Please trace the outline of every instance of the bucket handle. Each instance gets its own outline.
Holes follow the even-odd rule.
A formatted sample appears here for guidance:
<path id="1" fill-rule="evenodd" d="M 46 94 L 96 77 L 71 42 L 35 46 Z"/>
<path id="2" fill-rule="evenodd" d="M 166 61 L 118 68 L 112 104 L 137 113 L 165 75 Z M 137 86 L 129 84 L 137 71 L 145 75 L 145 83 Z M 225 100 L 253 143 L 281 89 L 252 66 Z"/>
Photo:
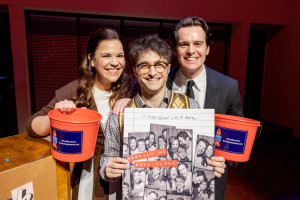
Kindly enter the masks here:
<path id="1" fill-rule="evenodd" d="M 261 136 L 262 130 L 262 124 L 259 124 L 261 125 L 257 128 L 260 130 L 256 131 L 260 133 L 256 134 L 255 140 L 256 139 Z"/>

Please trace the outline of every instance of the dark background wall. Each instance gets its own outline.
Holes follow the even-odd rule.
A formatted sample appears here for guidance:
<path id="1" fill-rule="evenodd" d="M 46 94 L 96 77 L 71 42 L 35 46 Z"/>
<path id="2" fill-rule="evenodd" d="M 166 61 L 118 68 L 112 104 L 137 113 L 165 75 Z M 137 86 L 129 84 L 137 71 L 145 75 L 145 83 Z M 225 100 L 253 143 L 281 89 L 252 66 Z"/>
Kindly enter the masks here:
<path id="1" fill-rule="evenodd" d="M 227 74 L 238 80 L 243 101 L 244 101 L 247 82 L 247 66 L 250 66 L 248 61 L 249 47 L 249 35 L 252 39 L 250 30 L 259 28 L 265 30 L 266 41 L 264 56 L 260 69 L 262 69 L 259 87 L 253 92 L 261 91 L 258 101 L 260 108 L 258 112 L 260 120 L 266 120 L 293 129 L 295 137 L 300 137 L 300 130 L 297 125 L 300 121 L 298 114 L 300 109 L 297 105 L 300 99 L 298 78 L 299 70 L 299 57 L 298 53 L 299 39 L 299 12 L 296 10 L 300 4 L 297 0 L 267 0 L 263 1 L 257 0 L 225 0 L 206 1 L 192 0 L 188 2 L 176 3 L 171 0 L 155 0 L 142 2 L 137 0 L 125 1 L 113 0 L 109 1 L 89 0 L 84 1 L 74 0 L 66 0 L 62 1 L 54 0 L 22 0 L 0 0 L 0 5 L 7 6 L 9 17 L 12 59 L 13 66 L 18 132 L 24 132 L 26 118 L 31 115 L 30 79 L 28 68 L 28 59 L 24 11 L 29 10 L 47 11 L 88 14 L 133 17 L 170 20 L 177 20 L 183 17 L 195 15 L 203 18 L 212 23 L 224 23 L 232 25 L 228 59 Z"/>

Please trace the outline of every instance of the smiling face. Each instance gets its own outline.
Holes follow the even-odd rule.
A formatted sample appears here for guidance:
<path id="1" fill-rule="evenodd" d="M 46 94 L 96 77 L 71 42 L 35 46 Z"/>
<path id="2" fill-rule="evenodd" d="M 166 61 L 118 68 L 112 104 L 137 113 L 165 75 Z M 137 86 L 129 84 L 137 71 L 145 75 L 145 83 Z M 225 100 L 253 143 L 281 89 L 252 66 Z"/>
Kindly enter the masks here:
<path id="1" fill-rule="evenodd" d="M 139 171 L 136 171 L 133 176 L 133 179 L 134 183 L 139 183 L 140 179 L 141 180 Z"/>
<path id="2" fill-rule="evenodd" d="M 166 143 L 164 139 L 163 138 L 159 138 L 158 141 L 159 146 L 163 148 L 167 147 L 166 146 Z"/>
<path id="3" fill-rule="evenodd" d="M 170 175 L 172 179 L 175 179 L 177 176 L 178 175 L 176 167 L 172 167 L 170 170 Z"/>
<path id="4" fill-rule="evenodd" d="M 179 190 L 183 189 L 184 185 L 184 180 L 178 177 L 175 179 L 175 185 L 178 190 Z"/>
<path id="5" fill-rule="evenodd" d="M 178 30 L 176 48 L 176 52 L 177 58 L 180 64 L 180 68 L 182 72 L 187 78 L 192 79 L 198 76 L 202 72 L 204 63 L 207 55 L 209 54 L 209 47 L 206 43 L 206 35 L 201 26 L 191 26 L 187 27 L 183 27 Z"/>
<path id="6" fill-rule="evenodd" d="M 197 176 L 197 175 L 195 172 L 193 175 L 193 182 L 196 184 L 198 184 L 204 180 L 204 177 L 201 175 Z"/>
<path id="7" fill-rule="evenodd" d="M 184 164 L 182 164 L 178 166 L 178 169 L 181 176 L 186 177 L 187 177 L 188 173 L 188 170 Z"/>
<path id="8" fill-rule="evenodd" d="M 213 154 L 213 146 L 212 145 L 208 145 L 205 151 L 205 153 L 207 157 L 211 157 Z"/>
<path id="9" fill-rule="evenodd" d="M 137 142 L 135 138 L 132 138 L 130 141 L 130 149 L 131 151 L 135 150 L 137 146 Z"/>
<path id="10" fill-rule="evenodd" d="M 172 144 L 172 151 L 175 152 L 178 150 L 179 145 L 179 141 L 176 139 L 175 139 Z"/>
<path id="11" fill-rule="evenodd" d="M 205 152 L 206 148 L 206 144 L 202 141 L 199 141 L 196 147 L 197 154 L 201 155 Z"/>
<path id="12" fill-rule="evenodd" d="M 200 188 L 202 191 L 206 189 L 207 185 L 208 184 L 204 181 L 203 180 L 200 184 Z"/>
<path id="13" fill-rule="evenodd" d="M 143 141 L 138 141 L 138 148 L 140 152 L 144 152 L 146 149 L 145 142 Z"/>
<path id="14" fill-rule="evenodd" d="M 113 83 L 117 81 L 122 73 L 125 66 L 125 61 L 123 47 L 120 41 L 116 39 L 112 39 L 114 40 L 104 40 L 99 43 L 97 48 L 93 56 L 90 53 L 88 56 L 91 65 L 95 67 L 96 75 L 96 77 L 95 86 L 99 89 L 103 91 L 112 89 L 111 88 Z"/>
<path id="15" fill-rule="evenodd" d="M 142 97 L 143 96 L 163 95 L 165 92 L 168 75 L 170 69 L 170 65 L 168 65 L 164 71 L 160 73 L 156 71 L 155 67 L 151 66 L 149 72 L 142 74 L 139 70 L 139 69 L 134 67 L 135 74 L 140 85 Z M 150 50 L 141 55 L 137 61 L 138 65 L 140 63 L 146 63 L 150 65 L 154 65 L 155 63 L 160 62 L 164 62 L 168 63 L 167 59 L 161 57 L 156 53 Z"/>
<path id="16" fill-rule="evenodd" d="M 149 144 L 147 144 L 151 147 L 154 143 L 155 139 L 155 135 L 154 134 L 150 134 L 149 137 Z"/>

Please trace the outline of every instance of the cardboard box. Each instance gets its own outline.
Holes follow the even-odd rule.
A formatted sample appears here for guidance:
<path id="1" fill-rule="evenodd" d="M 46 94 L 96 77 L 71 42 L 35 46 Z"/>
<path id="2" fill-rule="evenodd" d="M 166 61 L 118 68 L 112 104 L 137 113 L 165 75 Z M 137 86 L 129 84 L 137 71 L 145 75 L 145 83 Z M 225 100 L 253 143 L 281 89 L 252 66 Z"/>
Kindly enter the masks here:
<path id="1" fill-rule="evenodd" d="M 20 134 L 13 136 L 0 139 L 0 200 L 21 200 L 34 198 L 36 200 L 47 200 L 70 199 L 70 182 L 69 171 L 62 166 L 61 167 L 51 155 L 49 142 L 45 140 L 31 137 L 27 134 Z M 61 175 L 57 179 L 57 174 Z"/>

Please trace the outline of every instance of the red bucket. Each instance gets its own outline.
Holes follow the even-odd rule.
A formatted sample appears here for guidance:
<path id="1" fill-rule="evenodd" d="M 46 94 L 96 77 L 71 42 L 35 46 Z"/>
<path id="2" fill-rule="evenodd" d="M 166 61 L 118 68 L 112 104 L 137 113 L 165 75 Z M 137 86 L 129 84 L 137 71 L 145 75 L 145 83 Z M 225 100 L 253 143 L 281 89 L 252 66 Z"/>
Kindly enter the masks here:
<path id="1" fill-rule="evenodd" d="M 223 156 L 226 160 L 230 161 L 239 162 L 245 162 L 249 160 L 250 155 L 255 137 L 256 137 L 257 128 L 260 126 L 260 122 L 255 120 L 250 119 L 236 116 L 217 114 L 215 114 L 215 156 Z"/>
<path id="2" fill-rule="evenodd" d="M 79 162 L 87 160 L 92 157 L 94 153 L 99 126 L 102 116 L 97 112 L 87 109 L 81 108 L 77 108 L 74 112 L 70 114 L 63 114 L 57 109 L 50 111 L 48 115 L 50 119 L 51 137 L 51 152 L 53 157 L 58 160 L 66 162 Z"/>

